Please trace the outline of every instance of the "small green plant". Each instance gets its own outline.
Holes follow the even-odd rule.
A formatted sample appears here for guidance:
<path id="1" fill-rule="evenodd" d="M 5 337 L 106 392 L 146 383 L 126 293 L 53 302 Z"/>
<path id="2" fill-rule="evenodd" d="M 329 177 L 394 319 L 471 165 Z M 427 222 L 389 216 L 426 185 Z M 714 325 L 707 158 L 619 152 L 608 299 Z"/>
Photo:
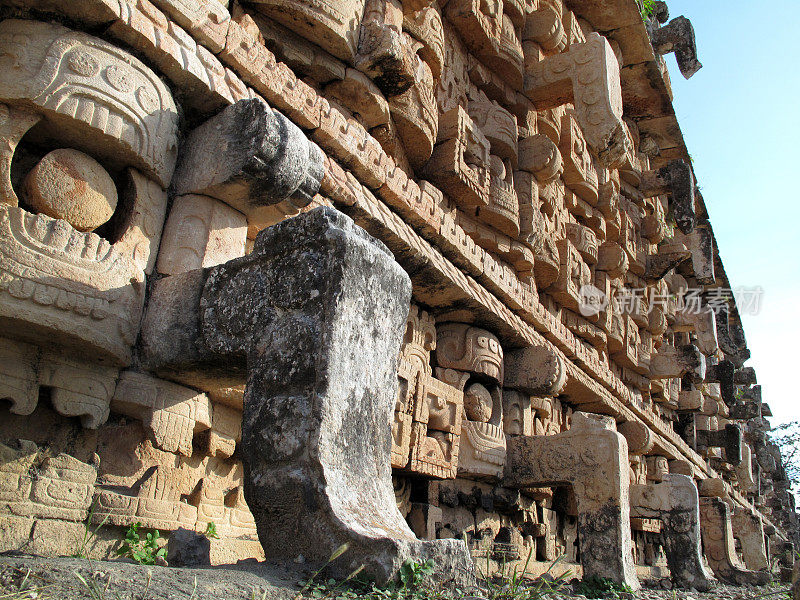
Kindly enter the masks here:
<path id="1" fill-rule="evenodd" d="M 145 565 L 153 565 L 159 558 L 164 559 L 166 555 L 166 548 L 159 546 L 160 533 L 157 529 L 151 532 L 147 533 L 144 539 L 141 538 L 139 530 L 142 524 L 138 522 L 131 525 L 126 532 L 124 541 L 119 549 L 117 550 L 117 554 L 124 557 L 131 558 L 137 563 Z"/>
<path id="2" fill-rule="evenodd" d="M 412 591 L 422 587 L 426 580 L 433 575 L 434 569 L 434 561 L 430 559 L 424 562 L 406 561 L 401 567 L 399 575 L 403 591 Z"/>
<path id="3" fill-rule="evenodd" d="M 642 0 L 642 5 L 641 12 L 643 21 L 646 21 L 654 15 L 656 10 L 656 4 L 655 0 Z"/>
<path id="4" fill-rule="evenodd" d="M 214 522 L 209 522 L 204 533 L 204 536 L 209 539 L 221 539 L 217 532 L 216 526 Z"/>
<path id="5" fill-rule="evenodd" d="M 555 578 L 550 575 L 554 567 L 564 558 L 564 554 L 552 562 L 545 573 L 535 580 L 531 580 L 526 574 L 533 555 L 533 548 L 531 548 L 521 569 L 517 566 L 507 571 L 507 565 L 504 557 L 498 571 L 490 576 L 491 568 L 487 552 L 486 572 L 481 574 L 480 578 L 489 600 L 539 600 L 550 596 L 560 591 L 565 586 L 572 573 L 570 569 Z"/>
<path id="6" fill-rule="evenodd" d="M 619 584 L 607 578 L 591 577 L 582 581 L 578 586 L 576 592 L 589 598 L 609 598 L 616 599 L 629 597 L 630 594 L 633 594 L 633 590 L 626 584 Z"/>
<path id="7" fill-rule="evenodd" d="M 96 502 L 93 502 L 90 508 L 88 516 L 84 524 L 84 530 L 82 538 L 79 541 L 75 553 L 71 556 L 74 558 L 88 558 L 89 551 L 99 531 L 110 517 L 106 515 L 99 525 L 93 528 L 89 527 L 92 522 L 96 506 Z"/>

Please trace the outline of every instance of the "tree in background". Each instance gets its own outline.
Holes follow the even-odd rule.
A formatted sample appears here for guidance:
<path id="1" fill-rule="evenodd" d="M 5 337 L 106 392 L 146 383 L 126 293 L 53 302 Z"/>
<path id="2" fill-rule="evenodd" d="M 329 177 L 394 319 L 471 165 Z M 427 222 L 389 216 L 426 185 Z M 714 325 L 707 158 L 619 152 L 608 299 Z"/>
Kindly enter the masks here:
<path id="1" fill-rule="evenodd" d="M 796 494 L 800 492 L 800 421 L 793 421 L 775 427 L 770 433 L 770 437 L 774 443 L 778 446 L 783 459 L 786 476 L 790 483 L 792 491 Z"/>

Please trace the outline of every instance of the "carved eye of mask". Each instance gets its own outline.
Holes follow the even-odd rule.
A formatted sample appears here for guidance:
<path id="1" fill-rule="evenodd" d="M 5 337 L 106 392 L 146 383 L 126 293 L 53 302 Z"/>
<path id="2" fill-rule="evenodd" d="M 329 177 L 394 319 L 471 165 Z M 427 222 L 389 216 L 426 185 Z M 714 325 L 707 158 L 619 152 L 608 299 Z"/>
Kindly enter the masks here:
<path id="1" fill-rule="evenodd" d="M 469 420 L 477 422 L 488 422 L 492 416 L 493 408 L 493 399 L 488 389 L 480 383 L 474 383 L 467 388 L 464 397 L 464 402 L 466 414 Z"/>
<path id="2" fill-rule="evenodd" d="M 118 196 L 116 187 L 110 175 L 97 161 L 82 152 L 72 149 L 57 149 L 45 155 L 27 176 L 24 184 L 26 200 L 32 208 L 53 218 L 66 220 L 78 231 L 87 232 L 95 230 L 109 220 L 116 209 Z"/>

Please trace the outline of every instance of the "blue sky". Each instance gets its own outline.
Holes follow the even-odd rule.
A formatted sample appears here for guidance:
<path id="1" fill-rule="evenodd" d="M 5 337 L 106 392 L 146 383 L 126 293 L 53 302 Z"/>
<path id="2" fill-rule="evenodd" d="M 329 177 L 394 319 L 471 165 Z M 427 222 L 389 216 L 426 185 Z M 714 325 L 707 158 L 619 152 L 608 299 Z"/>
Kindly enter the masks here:
<path id="1" fill-rule="evenodd" d="M 774 412 L 773 425 L 800 418 L 800 349 L 800 316 L 797 311 L 800 291 L 800 156 L 796 143 L 800 137 L 800 77 L 797 65 L 797 0 L 773 0 L 765 7 L 764 3 L 740 0 L 668 0 L 671 18 L 684 14 L 694 23 L 702 69 L 688 82 L 680 75 L 673 55 L 667 56 L 675 97 L 675 107 L 711 219 L 731 286 L 760 286 L 765 288 L 761 310 L 757 316 L 742 315 L 752 359 L 746 364 L 755 367 L 765 398 Z"/>

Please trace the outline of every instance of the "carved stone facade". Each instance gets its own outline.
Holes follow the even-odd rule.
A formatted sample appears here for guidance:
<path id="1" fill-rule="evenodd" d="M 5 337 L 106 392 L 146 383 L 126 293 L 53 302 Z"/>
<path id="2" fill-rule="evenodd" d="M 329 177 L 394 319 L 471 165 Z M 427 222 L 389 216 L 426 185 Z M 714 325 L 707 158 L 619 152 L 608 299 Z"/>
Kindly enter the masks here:
<path id="1" fill-rule="evenodd" d="M 778 449 L 768 438 L 770 412 L 751 367 L 739 309 L 731 294 L 708 214 L 674 115 L 664 55 L 672 52 L 686 78 L 701 68 L 691 22 L 659 13 L 644 23 L 634 3 L 569 0 L 277 0 L 186 2 L 182 0 L 6 0 L 0 12 L 0 515 L 0 549 L 64 555 L 88 519 L 101 526 L 93 557 L 108 557 L 123 529 L 134 523 L 164 531 L 216 527 L 212 563 L 269 557 L 323 559 L 345 541 L 353 549 L 338 571 L 362 564 L 378 579 L 391 579 L 404 560 L 435 557 L 441 574 L 464 583 L 471 578 L 470 555 L 491 566 L 526 563 L 534 576 L 562 555 L 563 569 L 638 586 L 637 572 L 703 590 L 717 579 L 737 583 L 764 582 L 774 558 L 799 541 L 794 505 Z"/>

